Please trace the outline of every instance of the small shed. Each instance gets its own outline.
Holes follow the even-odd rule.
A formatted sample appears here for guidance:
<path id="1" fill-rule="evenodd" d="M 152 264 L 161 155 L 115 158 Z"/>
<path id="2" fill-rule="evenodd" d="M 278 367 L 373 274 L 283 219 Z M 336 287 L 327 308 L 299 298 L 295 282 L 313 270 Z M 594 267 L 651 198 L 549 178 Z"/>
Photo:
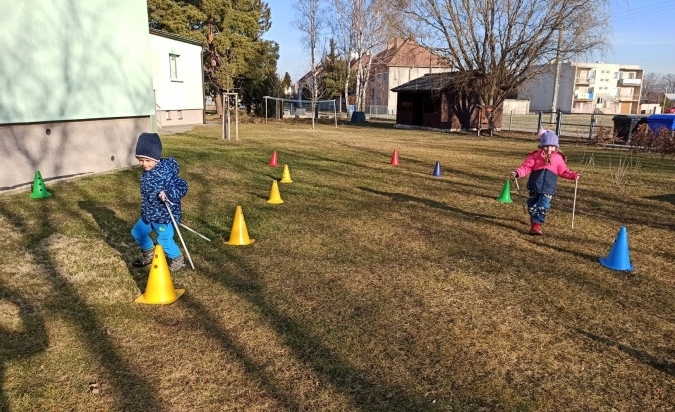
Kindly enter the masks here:
<path id="1" fill-rule="evenodd" d="M 392 91 L 397 93 L 397 101 L 396 122 L 397 126 L 405 126 L 436 129 L 451 131 L 462 130 L 477 130 L 480 135 L 481 130 L 501 129 L 502 121 L 502 108 L 480 105 L 477 99 L 472 94 L 464 95 L 458 91 L 454 85 L 456 72 L 450 73 L 431 73 L 391 89 Z"/>

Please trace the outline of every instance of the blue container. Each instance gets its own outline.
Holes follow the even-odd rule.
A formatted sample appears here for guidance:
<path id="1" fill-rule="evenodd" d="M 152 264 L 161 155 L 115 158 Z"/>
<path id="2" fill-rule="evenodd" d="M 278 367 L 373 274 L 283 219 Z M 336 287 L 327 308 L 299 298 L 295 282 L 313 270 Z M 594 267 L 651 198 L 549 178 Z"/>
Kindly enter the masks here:
<path id="1" fill-rule="evenodd" d="M 365 112 L 361 111 L 354 111 L 352 114 L 351 119 L 351 123 L 362 123 L 366 122 L 366 117 Z"/>
<path id="2" fill-rule="evenodd" d="M 675 114 L 655 114 L 647 117 L 647 123 L 649 127 L 653 132 L 657 133 L 663 127 L 671 131 L 675 130 Z"/>

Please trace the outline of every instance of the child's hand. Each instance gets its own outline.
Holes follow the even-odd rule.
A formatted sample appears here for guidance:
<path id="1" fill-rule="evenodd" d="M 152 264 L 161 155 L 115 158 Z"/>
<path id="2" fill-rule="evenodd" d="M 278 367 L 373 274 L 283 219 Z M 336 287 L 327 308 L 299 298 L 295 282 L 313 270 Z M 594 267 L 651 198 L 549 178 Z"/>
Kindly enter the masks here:
<path id="1" fill-rule="evenodd" d="M 519 176 L 518 175 L 516 171 L 512 171 L 510 177 L 511 175 L 511 179 L 515 179 Z"/>
<path id="2" fill-rule="evenodd" d="M 159 198 L 164 202 L 168 201 L 167 200 L 167 198 L 164 192 L 165 191 L 161 191 L 158 195 Z"/>
<path id="3" fill-rule="evenodd" d="M 581 174 L 577 173 L 576 172 L 575 181 L 578 181 L 580 177 L 580 175 Z"/>

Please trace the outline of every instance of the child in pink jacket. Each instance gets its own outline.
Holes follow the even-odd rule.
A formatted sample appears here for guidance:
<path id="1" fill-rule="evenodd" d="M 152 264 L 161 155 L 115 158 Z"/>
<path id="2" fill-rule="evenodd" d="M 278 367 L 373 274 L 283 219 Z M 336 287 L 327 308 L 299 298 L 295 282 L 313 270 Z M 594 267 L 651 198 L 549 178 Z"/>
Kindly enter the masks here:
<path id="1" fill-rule="evenodd" d="M 557 181 L 559 176 L 566 179 L 575 180 L 579 179 L 579 173 L 569 170 L 566 164 L 566 157 L 559 149 L 559 140 L 557 135 L 549 130 L 539 130 L 540 142 L 539 149 L 528 154 L 523 163 L 510 174 L 512 178 L 522 177 L 530 175 L 527 185 L 529 196 L 527 202 L 531 225 L 529 235 L 543 235 L 541 227 L 545 220 L 547 211 L 550 207 L 551 200 L 556 191 Z"/>

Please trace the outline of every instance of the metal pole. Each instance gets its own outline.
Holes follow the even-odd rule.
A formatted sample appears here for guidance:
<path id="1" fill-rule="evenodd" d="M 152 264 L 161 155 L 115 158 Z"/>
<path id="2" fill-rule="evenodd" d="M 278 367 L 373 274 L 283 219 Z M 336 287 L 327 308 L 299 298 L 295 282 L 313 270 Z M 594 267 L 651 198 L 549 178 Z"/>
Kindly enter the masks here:
<path id="1" fill-rule="evenodd" d="M 519 185 L 518 180 L 517 178 L 514 178 L 514 182 L 515 182 L 520 199 L 520 201 L 523 206 L 524 211 L 527 215 L 528 214 L 527 209 L 524 202 L 523 203 L 523 198 L 521 193 Z"/>
<path id="2" fill-rule="evenodd" d="M 178 234 L 184 249 L 187 256 L 192 269 L 194 270 L 195 268 L 181 234 L 178 226 L 170 209 L 169 205 L 166 202 L 164 203 L 170 215 L 171 219 L 176 231 Z"/>
<path id="3" fill-rule="evenodd" d="M 509 131 L 511 131 L 512 126 L 513 110 L 511 110 L 509 120 Z"/>
<path id="4" fill-rule="evenodd" d="M 556 133 L 559 137 L 561 135 L 562 121 L 563 114 L 561 110 L 558 110 L 557 112 L 556 129 Z"/>
<path id="5" fill-rule="evenodd" d="M 225 118 L 224 109 L 225 97 L 225 93 L 223 92 L 221 96 L 221 115 L 222 125 L 221 136 L 221 140 L 225 140 Z"/>
<path id="6" fill-rule="evenodd" d="M 594 113 L 590 115 L 592 116 L 591 117 L 589 129 L 589 135 L 588 137 L 590 141 L 592 138 L 593 133 L 593 129 L 595 122 L 596 122 Z"/>
<path id="7" fill-rule="evenodd" d="M 575 208 L 577 195 L 578 177 L 575 180 L 575 187 L 573 204 L 572 217 L 572 224 L 571 226 L 573 230 L 574 226 L 575 210 Z"/>
<path id="8" fill-rule="evenodd" d="M 239 111 L 238 94 L 239 93 L 235 94 L 235 137 L 236 141 L 239 141 L 238 132 L 238 113 Z"/>
<path id="9" fill-rule="evenodd" d="M 537 133 L 542 129 L 542 121 L 543 113 L 540 111 L 538 116 Z"/>
<path id="10" fill-rule="evenodd" d="M 191 232 L 192 232 L 197 235 L 210 242 L 211 242 L 211 240 L 203 235 L 185 225 L 181 222 L 180 225 L 181 226 Z"/>

